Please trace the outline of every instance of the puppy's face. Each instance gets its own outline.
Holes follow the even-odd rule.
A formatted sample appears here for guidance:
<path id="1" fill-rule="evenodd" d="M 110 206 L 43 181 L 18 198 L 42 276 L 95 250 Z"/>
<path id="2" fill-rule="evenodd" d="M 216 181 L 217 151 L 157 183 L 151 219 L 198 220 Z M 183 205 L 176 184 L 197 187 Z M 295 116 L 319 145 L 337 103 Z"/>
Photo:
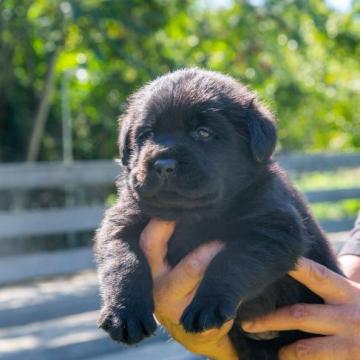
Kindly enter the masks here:
<path id="1" fill-rule="evenodd" d="M 128 189 L 146 215 L 169 219 L 210 214 L 226 206 L 233 196 L 247 187 L 253 180 L 257 172 L 270 157 L 274 147 L 276 138 L 274 124 L 267 112 L 254 102 L 254 95 L 230 78 L 216 73 L 194 69 L 179 71 L 159 78 L 140 90 L 130 99 L 128 111 L 122 120 L 120 138 L 120 155 L 124 168 Z"/>

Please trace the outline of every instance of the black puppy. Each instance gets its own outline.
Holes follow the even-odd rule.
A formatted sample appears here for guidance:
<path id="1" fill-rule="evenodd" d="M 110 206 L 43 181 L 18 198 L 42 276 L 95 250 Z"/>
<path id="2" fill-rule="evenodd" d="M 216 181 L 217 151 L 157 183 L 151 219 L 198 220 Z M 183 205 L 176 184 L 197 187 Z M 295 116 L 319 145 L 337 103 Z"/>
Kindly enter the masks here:
<path id="1" fill-rule="evenodd" d="M 176 221 L 176 230 L 169 242 L 167 260 L 173 267 L 182 258 L 201 244 L 214 239 L 221 239 L 226 247 L 211 262 L 192 302 L 182 315 L 181 322 L 188 332 L 198 332 L 214 327 L 220 327 L 227 319 L 236 318 L 230 336 L 241 359 L 276 359 L 279 347 L 307 335 L 300 332 L 283 332 L 255 337 L 242 331 L 240 322 L 269 312 L 281 306 L 296 303 L 320 303 L 321 299 L 287 275 L 301 255 L 311 258 L 338 272 L 336 261 L 321 230 L 313 218 L 302 198 L 294 189 L 279 167 L 271 158 L 276 142 L 276 129 L 273 117 L 255 98 L 254 94 L 231 78 L 218 73 L 196 69 L 185 69 L 160 77 L 142 88 L 130 98 L 127 112 L 122 119 L 119 143 L 122 174 L 118 184 L 119 198 L 117 204 L 108 210 L 96 237 L 96 249 L 103 302 L 99 325 L 108 332 L 113 339 L 130 344 L 136 343 L 155 331 L 156 325 L 153 316 L 152 280 L 149 267 L 139 246 L 140 233 L 152 217 Z"/>

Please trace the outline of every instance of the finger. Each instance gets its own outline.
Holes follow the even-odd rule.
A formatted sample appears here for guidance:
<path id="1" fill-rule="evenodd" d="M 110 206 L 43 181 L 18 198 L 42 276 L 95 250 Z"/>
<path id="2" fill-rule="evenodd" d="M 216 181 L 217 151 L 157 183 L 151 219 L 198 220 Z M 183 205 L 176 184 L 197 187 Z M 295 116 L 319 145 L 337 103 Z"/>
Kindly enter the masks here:
<path id="1" fill-rule="evenodd" d="M 324 299 L 328 304 L 341 304 L 349 302 L 353 295 L 352 287 L 349 281 L 344 277 L 332 271 L 324 266 L 309 259 L 303 258 L 299 258 L 296 270 L 290 271 L 289 275 L 304 285 Z"/>
<path id="2" fill-rule="evenodd" d="M 157 291 L 161 294 L 165 292 L 168 300 L 171 301 L 181 299 L 190 293 L 198 284 L 201 280 L 211 260 L 220 252 L 224 245 L 218 241 L 214 241 L 202 245 L 189 254 L 184 258 L 163 278 L 159 287 L 162 287 Z"/>
<path id="3" fill-rule="evenodd" d="M 359 360 L 360 358 L 359 348 L 355 342 L 348 339 L 331 336 L 319 337 L 308 339 L 298 341 L 288 346 L 282 348 L 279 353 L 279 360 Z"/>
<path id="4" fill-rule="evenodd" d="M 350 325 L 346 321 L 346 314 L 343 307 L 339 305 L 309 304 L 296 304 L 294 305 L 280 308 L 269 314 L 259 318 L 255 319 L 251 322 L 245 322 L 241 325 L 246 332 L 254 333 L 268 331 L 302 330 L 303 331 L 323 335 L 333 335 L 337 333 L 346 333 L 347 331 L 346 327 Z"/>
<path id="5" fill-rule="evenodd" d="M 230 330 L 233 325 L 234 320 L 230 320 L 225 323 L 219 328 L 215 328 L 209 329 L 199 333 L 192 333 L 192 334 L 194 341 L 194 345 L 203 344 L 209 344 L 209 342 L 214 342 L 217 340 L 215 339 L 220 339 L 228 334 Z M 184 336 L 188 336 L 187 332 Z"/>
<path id="6" fill-rule="evenodd" d="M 153 278 L 156 278 L 166 272 L 168 268 L 165 259 L 167 251 L 167 243 L 174 231 L 175 227 L 175 222 L 169 221 L 165 221 L 157 219 L 151 219 L 140 235 L 140 246 L 146 257 L 148 261 L 151 271 Z"/>

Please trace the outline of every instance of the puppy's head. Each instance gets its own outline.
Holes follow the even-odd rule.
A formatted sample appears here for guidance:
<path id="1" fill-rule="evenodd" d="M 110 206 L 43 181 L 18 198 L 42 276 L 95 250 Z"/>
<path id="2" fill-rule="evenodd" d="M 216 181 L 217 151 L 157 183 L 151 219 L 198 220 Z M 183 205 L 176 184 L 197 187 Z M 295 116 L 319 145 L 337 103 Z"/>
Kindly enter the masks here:
<path id="1" fill-rule="evenodd" d="M 209 213 L 225 206 L 237 194 L 250 185 L 261 168 L 270 160 L 276 141 L 276 129 L 271 114 L 256 101 L 255 95 L 231 78 L 218 73 L 196 69 L 184 69 L 158 78 L 141 89 L 130 98 L 127 112 L 120 120 L 121 130 L 119 139 L 120 157 L 128 190 L 146 214 L 167 219 L 177 219 L 183 216 L 189 216 Z"/>

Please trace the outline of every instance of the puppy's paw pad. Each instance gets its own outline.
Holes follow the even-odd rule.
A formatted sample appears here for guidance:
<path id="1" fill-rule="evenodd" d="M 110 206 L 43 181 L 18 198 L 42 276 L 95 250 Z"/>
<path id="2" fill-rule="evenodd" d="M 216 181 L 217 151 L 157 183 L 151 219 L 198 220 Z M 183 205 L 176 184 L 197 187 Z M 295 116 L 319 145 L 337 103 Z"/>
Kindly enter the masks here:
<path id="1" fill-rule="evenodd" d="M 180 320 L 181 323 L 186 331 L 191 332 L 201 332 L 213 328 L 219 328 L 227 321 L 234 318 L 236 314 L 236 306 L 225 300 L 213 301 L 197 301 L 195 300 L 186 308 Z"/>
<path id="2" fill-rule="evenodd" d="M 125 308 L 120 308 L 104 307 L 101 312 L 97 322 L 98 326 L 107 332 L 113 340 L 129 344 L 134 344 L 151 335 L 156 329 L 156 323 L 151 311 L 145 311 L 140 308 L 135 311 Z"/>

